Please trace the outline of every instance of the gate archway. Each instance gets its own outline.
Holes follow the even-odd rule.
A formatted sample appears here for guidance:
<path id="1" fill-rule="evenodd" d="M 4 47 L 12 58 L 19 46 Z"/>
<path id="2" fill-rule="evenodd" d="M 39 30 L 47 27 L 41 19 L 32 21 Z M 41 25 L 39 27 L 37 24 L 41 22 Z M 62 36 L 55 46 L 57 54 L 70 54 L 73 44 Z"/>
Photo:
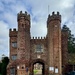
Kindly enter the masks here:
<path id="1" fill-rule="evenodd" d="M 45 62 L 41 59 L 35 59 L 37 60 L 33 60 L 31 63 L 31 71 L 32 75 L 45 75 Z M 35 66 L 36 64 L 36 68 Z"/>

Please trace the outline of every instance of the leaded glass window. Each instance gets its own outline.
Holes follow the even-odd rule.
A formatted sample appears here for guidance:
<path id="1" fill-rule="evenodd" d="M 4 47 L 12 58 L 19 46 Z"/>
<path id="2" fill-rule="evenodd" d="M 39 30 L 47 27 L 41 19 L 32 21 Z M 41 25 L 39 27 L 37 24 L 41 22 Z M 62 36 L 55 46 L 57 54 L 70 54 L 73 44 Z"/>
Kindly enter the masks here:
<path id="1" fill-rule="evenodd" d="M 15 75 L 15 68 L 11 68 L 10 70 L 10 74 L 13 75 Z"/>
<path id="2" fill-rule="evenodd" d="M 43 52 L 43 46 L 41 45 L 36 45 L 36 52 Z"/>
<path id="3" fill-rule="evenodd" d="M 17 59 L 17 55 L 12 55 L 11 58 L 12 60 L 16 60 Z"/>

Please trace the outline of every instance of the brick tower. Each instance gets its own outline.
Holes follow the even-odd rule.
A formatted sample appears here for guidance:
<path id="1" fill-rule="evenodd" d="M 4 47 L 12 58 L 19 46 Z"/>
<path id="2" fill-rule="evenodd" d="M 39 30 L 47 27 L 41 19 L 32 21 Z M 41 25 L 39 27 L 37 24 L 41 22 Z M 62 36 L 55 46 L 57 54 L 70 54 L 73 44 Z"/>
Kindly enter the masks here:
<path id="1" fill-rule="evenodd" d="M 62 61 L 61 56 L 61 16 L 58 11 L 56 15 L 53 11 L 51 16 L 49 15 L 47 20 L 47 24 L 48 34 L 47 33 L 48 39 L 48 44 L 49 58 L 49 73 L 56 75 L 61 75 L 61 59 Z"/>
<path id="2" fill-rule="evenodd" d="M 18 36 L 17 41 L 17 57 L 18 59 L 22 59 L 29 60 L 30 58 L 30 15 L 27 14 L 27 12 L 23 13 L 22 12 L 21 10 L 20 13 L 19 13 L 17 18 L 18 24 L 18 31 L 17 38 Z"/>
<path id="3" fill-rule="evenodd" d="M 68 37 L 67 33 L 66 28 L 65 28 L 61 30 L 61 16 L 58 11 L 56 15 L 53 11 L 52 14 L 53 15 L 49 15 L 47 21 L 47 36 L 43 38 L 44 37 L 37 37 L 29 38 L 31 37 L 30 32 L 30 16 L 27 12 L 23 13 L 22 12 L 21 10 L 19 14 L 18 12 L 17 18 L 18 26 L 18 30 L 14 29 L 13 30 L 11 29 L 9 30 L 10 44 L 10 61 L 7 67 L 7 75 L 29 75 L 29 72 L 32 75 L 34 75 L 34 70 L 35 64 L 39 63 L 40 64 L 42 65 L 41 74 L 42 75 L 47 75 L 51 74 L 56 75 L 62 75 L 62 70 L 63 68 L 63 73 L 65 73 L 65 71 L 68 60 L 66 60 L 67 58 L 67 50 L 68 52 L 67 45 Z"/>

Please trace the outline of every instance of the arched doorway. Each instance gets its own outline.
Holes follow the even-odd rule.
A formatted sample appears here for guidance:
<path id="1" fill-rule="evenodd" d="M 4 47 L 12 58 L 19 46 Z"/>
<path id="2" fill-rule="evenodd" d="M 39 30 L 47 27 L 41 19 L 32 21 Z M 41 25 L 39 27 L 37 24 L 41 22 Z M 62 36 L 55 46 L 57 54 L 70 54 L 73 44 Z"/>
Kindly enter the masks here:
<path id="1" fill-rule="evenodd" d="M 45 65 L 44 61 L 41 60 L 41 59 L 37 59 L 33 61 L 32 64 L 32 75 L 45 75 Z"/>

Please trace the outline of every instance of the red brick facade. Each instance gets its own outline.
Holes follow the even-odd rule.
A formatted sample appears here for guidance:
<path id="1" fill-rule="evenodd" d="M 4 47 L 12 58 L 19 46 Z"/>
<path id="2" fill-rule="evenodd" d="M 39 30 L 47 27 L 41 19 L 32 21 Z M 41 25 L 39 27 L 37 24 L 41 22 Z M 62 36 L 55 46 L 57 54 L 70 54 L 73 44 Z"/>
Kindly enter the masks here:
<path id="1" fill-rule="evenodd" d="M 30 15 L 26 13 L 28 12 L 22 13 L 22 11 L 18 14 L 17 18 L 18 24 L 18 30 L 15 29 L 11 30 L 11 28 L 9 32 L 10 42 L 10 62 L 7 68 L 7 75 L 21 75 L 19 74 L 24 75 L 28 75 L 28 73 L 31 73 L 33 75 L 33 67 L 34 63 L 38 63 L 36 62 L 42 63 L 44 67 L 43 72 L 44 70 L 43 74 L 46 75 L 50 74 L 51 73 L 57 75 L 61 75 L 62 73 L 62 66 L 66 65 L 67 63 L 66 58 L 67 60 L 67 54 L 66 56 L 67 52 L 67 31 L 64 32 L 64 31 L 65 30 L 61 31 L 61 16 L 58 11 L 56 15 L 54 12 L 53 12 L 51 16 L 49 14 L 47 21 L 47 36 L 43 38 L 44 37 L 39 38 L 41 37 L 31 38 L 30 31 L 30 26 L 31 22 L 30 19 Z M 14 74 L 12 73 L 12 69 L 14 70 Z M 57 69 L 58 73 L 55 72 Z M 52 67 L 52 71 L 51 69 Z M 28 72 L 27 70 L 28 68 Z M 65 42 L 64 41 L 65 39 Z M 65 44 L 65 47 L 64 45 Z M 38 48 L 39 47 L 41 48 Z"/>

